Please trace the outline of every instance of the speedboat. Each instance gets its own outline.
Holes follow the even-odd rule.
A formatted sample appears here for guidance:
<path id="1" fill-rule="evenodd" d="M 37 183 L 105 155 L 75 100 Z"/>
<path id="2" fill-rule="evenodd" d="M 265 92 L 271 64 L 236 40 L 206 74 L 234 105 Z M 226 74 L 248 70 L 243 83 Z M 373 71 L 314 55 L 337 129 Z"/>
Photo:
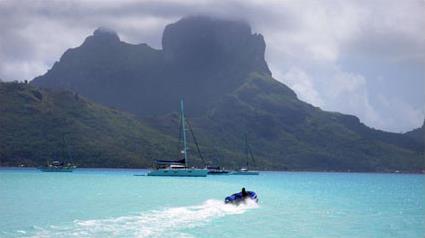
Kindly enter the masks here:
<path id="1" fill-rule="evenodd" d="M 246 200 L 251 200 L 257 203 L 258 203 L 258 199 L 256 193 L 252 191 L 246 191 L 246 196 L 243 196 L 242 192 L 236 193 L 229 196 L 225 198 L 225 204 L 229 204 L 238 205 L 241 203 L 246 203 Z"/>

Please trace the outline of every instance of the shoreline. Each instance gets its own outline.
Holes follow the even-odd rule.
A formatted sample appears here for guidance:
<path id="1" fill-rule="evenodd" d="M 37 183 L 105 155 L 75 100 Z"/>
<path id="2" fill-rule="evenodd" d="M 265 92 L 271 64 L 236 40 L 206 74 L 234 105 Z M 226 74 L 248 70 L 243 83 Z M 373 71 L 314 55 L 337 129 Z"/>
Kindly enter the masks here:
<path id="1" fill-rule="evenodd" d="M 292 173 L 336 173 L 353 174 L 357 173 L 358 174 L 416 174 L 421 175 L 425 174 L 425 171 L 397 171 L 399 170 L 393 171 L 349 171 L 343 170 L 339 171 L 333 170 L 334 171 L 320 170 L 254 170 L 256 171 L 270 173 L 276 172 L 277 173 L 285 172 Z M 79 167 L 74 170 L 115 170 L 115 171 L 122 170 L 150 170 L 153 168 L 137 168 L 117 167 Z M 38 167 L 12 166 L 0 166 L 0 170 L 38 170 Z"/>

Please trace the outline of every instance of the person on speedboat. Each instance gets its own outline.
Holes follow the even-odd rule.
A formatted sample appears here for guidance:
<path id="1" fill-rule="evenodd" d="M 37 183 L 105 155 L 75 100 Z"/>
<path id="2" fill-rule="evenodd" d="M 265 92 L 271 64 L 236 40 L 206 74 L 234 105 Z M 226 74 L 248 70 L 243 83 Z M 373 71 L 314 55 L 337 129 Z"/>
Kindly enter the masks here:
<path id="1" fill-rule="evenodd" d="M 246 191 L 244 187 L 243 186 L 241 193 L 243 199 L 244 197 L 244 199 L 248 197 L 249 195 Z"/>

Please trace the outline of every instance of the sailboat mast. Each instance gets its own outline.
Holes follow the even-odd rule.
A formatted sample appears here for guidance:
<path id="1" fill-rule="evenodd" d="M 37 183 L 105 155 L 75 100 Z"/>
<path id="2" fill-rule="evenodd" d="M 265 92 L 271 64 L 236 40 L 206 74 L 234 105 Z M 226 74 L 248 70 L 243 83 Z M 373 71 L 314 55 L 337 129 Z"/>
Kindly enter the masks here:
<path id="1" fill-rule="evenodd" d="M 71 153 L 68 146 L 66 142 L 65 135 L 63 135 L 63 143 L 64 147 L 66 150 L 68 158 L 69 161 L 67 161 L 72 163 L 73 161 L 71 154 Z"/>
<path id="2" fill-rule="evenodd" d="M 186 133 L 185 122 L 184 111 L 184 107 L 183 98 L 180 102 L 181 116 L 182 127 L 183 137 L 183 150 L 185 162 L 185 166 L 187 167 L 188 166 L 187 153 L 187 148 Z"/>
<path id="3" fill-rule="evenodd" d="M 246 133 L 244 136 L 245 138 L 244 137 L 245 141 L 245 148 L 246 162 L 246 166 L 248 170 L 249 168 L 249 148 L 248 141 Z"/>

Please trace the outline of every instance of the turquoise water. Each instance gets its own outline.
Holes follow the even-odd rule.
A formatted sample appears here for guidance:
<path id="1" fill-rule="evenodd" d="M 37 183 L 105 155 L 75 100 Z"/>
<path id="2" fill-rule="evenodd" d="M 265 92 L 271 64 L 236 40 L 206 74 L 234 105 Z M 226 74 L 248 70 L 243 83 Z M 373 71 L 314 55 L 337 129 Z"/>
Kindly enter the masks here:
<path id="1" fill-rule="evenodd" d="M 72 173 L 43 173 L 33 169 L 0 169 L 0 237 L 307 237 L 380 237 L 425 238 L 425 175 L 385 174 L 281 172 L 265 172 L 258 176 L 212 176 L 205 178 L 182 178 L 133 176 L 147 171 L 139 170 L 78 169 Z M 222 204 L 224 197 L 240 190 L 242 186 L 257 192 L 260 200 L 259 204 L 248 204 L 237 207 Z"/>

